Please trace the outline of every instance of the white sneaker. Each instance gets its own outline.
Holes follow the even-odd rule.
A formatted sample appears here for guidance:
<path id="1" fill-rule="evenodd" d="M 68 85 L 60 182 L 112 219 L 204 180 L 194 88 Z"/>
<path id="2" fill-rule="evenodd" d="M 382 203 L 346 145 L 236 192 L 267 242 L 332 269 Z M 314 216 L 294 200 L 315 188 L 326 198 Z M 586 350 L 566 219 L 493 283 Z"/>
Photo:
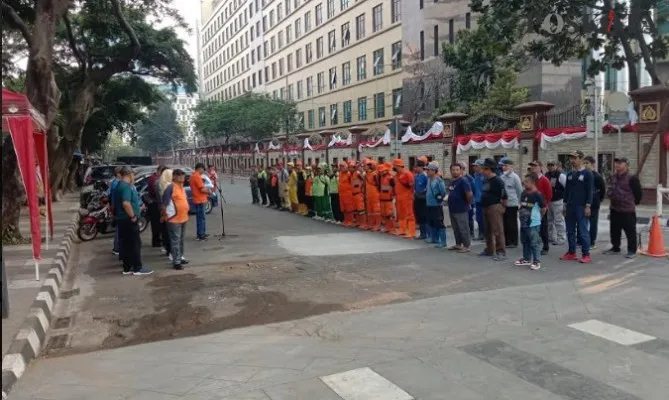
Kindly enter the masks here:
<path id="1" fill-rule="evenodd" d="M 531 264 L 531 262 L 527 260 L 520 258 L 522 259 L 517 260 L 514 264 L 516 266 L 530 266 Z"/>
<path id="2" fill-rule="evenodd" d="M 160 253 L 162 254 L 166 254 L 167 252 L 165 248 L 163 247 L 160 248 Z"/>
<path id="3" fill-rule="evenodd" d="M 173 261 L 173 257 L 172 254 L 169 254 L 168 257 L 169 262 L 172 262 Z"/>
<path id="4" fill-rule="evenodd" d="M 534 262 L 530 265 L 530 269 L 533 270 L 537 270 L 541 269 L 541 264 L 538 262 Z"/>

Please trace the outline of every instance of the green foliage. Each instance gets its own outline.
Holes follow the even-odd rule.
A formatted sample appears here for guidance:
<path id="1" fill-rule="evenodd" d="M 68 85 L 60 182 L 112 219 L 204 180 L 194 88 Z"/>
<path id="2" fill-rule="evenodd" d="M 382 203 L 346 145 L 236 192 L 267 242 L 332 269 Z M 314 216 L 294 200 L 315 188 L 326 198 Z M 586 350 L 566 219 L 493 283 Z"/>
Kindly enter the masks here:
<path id="1" fill-rule="evenodd" d="M 528 101 L 530 93 L 527 88 L 517 86 L 517 74 L 512 68 L 503 68 L 496 71 L 494 82 L 488 89 L 486 95 L 482 98 L 472 103 L 470 112 L 474 115 L 482 114 L 491 110 L 502 111 L 507 111 L 524 102 Z"/>
<path id="2" fill-rule="evenodd" d="M 113 131 L 109 133 L 103 150 L 102 157 L 103 161 L 108 162 L 114 162 L 118 157 L 129 156 L 138 156 L 142 154 L 141 150 L 129 143 L 129 138 L 125 135 L 117 131 Z"/>
<path id="3" fill-rule="evenodd" d="M 25 93 L 26 89 L 25 73 L 21 73 L 20 75 L 16 76 L 3 76 L 3 81 L 2 83 L 3 87 L 14 92 L 19 93 Z"/>
<path id="4" fill-rule="evenodd" d="M 159 104 L 157 108 L 143 121 L 138 123 L 135 129 L 137 147 L 153 154 L 171 149 L 172 147 L 176 148 L 180 146 L 184 139 L 184 134 L 180 126 L 177 122 L 177 116 L 175 111 L 169 102 L 166 101 Z"/>
<path id="5" fill-rule="evenodd" d="M 290 102 L 272 99 L 267 95 L 250 93 L 228 101 L 209 101 L 200 103 L 196 109 L 195 128 L 202 137 L 212 139 L 223 138 L 227 144 L 233 139 L 258 140 L 285 129 L 287 124 L 289 132 L 297 132 L 296 105 Z"/>

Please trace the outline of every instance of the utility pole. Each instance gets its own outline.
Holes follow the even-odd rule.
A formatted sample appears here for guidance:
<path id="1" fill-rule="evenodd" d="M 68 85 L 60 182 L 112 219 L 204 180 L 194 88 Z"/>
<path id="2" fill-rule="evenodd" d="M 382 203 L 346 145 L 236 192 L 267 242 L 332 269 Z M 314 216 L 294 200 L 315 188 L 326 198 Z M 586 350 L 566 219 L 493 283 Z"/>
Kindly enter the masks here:
<path id="1" fill-rule="evenodd" d="M 288 144 L 289 136 L 289 131 L 290 123 L 288 113 L 288 100 L 290 96 L 288 88 L 288 75 L 286 75 L 285 80 L 285 88 L 284 90 L 285 94 L 285 98 L 283 99 L 284 103 L 284 109 L 285 139 L 284 146 Z M 283 154 L 284 152 L 284 167 L 287 162 L 287 155 L 284 148 Z"/>

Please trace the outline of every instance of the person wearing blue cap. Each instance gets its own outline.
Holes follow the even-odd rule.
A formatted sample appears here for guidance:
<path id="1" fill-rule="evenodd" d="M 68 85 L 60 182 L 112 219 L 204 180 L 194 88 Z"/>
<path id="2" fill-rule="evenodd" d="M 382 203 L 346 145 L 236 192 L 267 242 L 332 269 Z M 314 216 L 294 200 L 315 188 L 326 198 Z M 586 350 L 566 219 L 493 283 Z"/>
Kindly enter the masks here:
<path id="1" fill-rule="evenodd" d="M 475 208 L 475 216 L 478 228 L 478 234 L 475 238 L 475 240 L 482 241 L 484 240 L 485 228 L 483 212 L 483 208 L 481 204 L 481 199 L 482 189 L 485 181 L 485 177 L 482 173 L 482 166 L 484 162 L 482 159 L 476 159 L 472 166 L 473 174 L 472 193 L 473 191 L 473 201 Z"/>
<path id="2" fill-rule="evenodd" d="M 431 243 L 435 243 L 438 248 L 445 248 L 447 243 L 446 232 L 446 228 L 444 224 L 443 203 L 446 196 L 446 187 L 444 181 L 437 174 L 439 169 L 438 164 L 434 162 L 430 162 L 427 166 L 427 171 L 428 181 L 426 195 L 427 214 L 428 224 L 430 228 L 430 235 Z"/>

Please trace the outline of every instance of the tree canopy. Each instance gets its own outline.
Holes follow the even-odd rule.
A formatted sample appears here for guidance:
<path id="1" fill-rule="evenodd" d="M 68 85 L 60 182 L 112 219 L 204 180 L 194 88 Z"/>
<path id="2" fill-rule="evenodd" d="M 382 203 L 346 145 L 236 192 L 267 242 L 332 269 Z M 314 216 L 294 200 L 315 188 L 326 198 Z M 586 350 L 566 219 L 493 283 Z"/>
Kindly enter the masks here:
<path id="1" fill-rule="evenodd" d="M 287 124 L 290 133 L 295 133 L 298 126 L 296 118 L 296 105 L 291 102 L 273 99 L 263 94 L 249 93 L 228 101 L 207 101 L 200 103 L 196 109 L 195 127 L 197 131 L 203 138 L 212 139 L 223 139 L 227 145 L 232 139 L 257 140 L 269 136 L 273 133 L 285 130 Z"/>
<path id="2" fill-rule="evenodd" d="M 181 126 L 177 122 L 177 115 L 171 104 L 167 101 L 161 103 L 144 121 L 139 122 L 135 128 L 136 142 L 136 146 L 152 154 L 178 147 L 183 143 L 184 137 L 184 133 Z"/>

